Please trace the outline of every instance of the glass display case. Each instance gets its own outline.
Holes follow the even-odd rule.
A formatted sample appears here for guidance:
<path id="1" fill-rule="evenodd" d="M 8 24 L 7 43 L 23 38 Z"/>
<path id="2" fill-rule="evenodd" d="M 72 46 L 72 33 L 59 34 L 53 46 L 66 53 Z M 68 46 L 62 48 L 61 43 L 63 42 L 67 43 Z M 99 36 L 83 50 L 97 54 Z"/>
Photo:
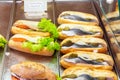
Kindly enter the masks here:
<path id="1" fill-rule="evenodd" d="M 0 34 L 2 34 L 7 40 L 8 42 L 12 35 L 11 29 L 14 23 L 18 20 L 22 20 L 39 21 L 43 18 L 46 18 L 51 20 L 57 27 L 61 25 L 60 24 L 58 21 L 59 16 L 62 12 L 67 11 L 74 11 L 86 13 L 92 15 L 93 15 L 98 19 L 98 23 L 97 26 L 101 26 L 100 27 L 103 31 L 103 35 L 102 39 L 104 39 L 107 44 L 107 49 L 106 53 L 111 56 L 115 62 L 113 70 L 117 75 L 117 76 L 119 80 L 120 64 L 120 52 L 119 43 L 120 45 L 119 38 L 119 31 L 116 32 L 118 33 L 117 36 L 111 26 L 111 24 L 107 18 L 107 14 L 119 10 L 115 8 L 116 2 L 117 1 L 112 2 L 109 4 L 106 3 L 105 0 L 82 0 L 47 0 L 43 1 L 41 0 L 41 8 L 37 9 L 37 10 L 34 8 L 34 10 L 26 8 L 25 4 L 28 3 L 29 0 L 5 0 L 7 1 L 1 0 L 0 3 L 0 18 Z M 1 72 L 0 79 L 3 80 L 11 80 L 11 76 L 10 67 L 13 65 L 23 61 L 32 61 L 36 62 L 41 63 L 48 67 L 57 75 L 61 76 L 65 68 L 62 67 L 60 63 L 61 58 L 63 55 L 61 51 L 55 51 L 53 56 L 47 57 L 49 56 L 40 56 L 31 54 L 27 54 L 24 52 L 12 49 L 7 45 L 6 45 L 5 49 L 2 49 L 0 55 L 1 63 L 0 67 L 1 66 L 0 70 Z M 57 39 L 57 40 L 60 44 L 62 41 L 63 40 Z M 35 7 L 35 3 L 32 3 L 32 6 L 33 7 Z M 97 50 L 93 50 L 92 52 L 98 52 Z M 90 20 L 90 19 L 85 18 L 85 19 Z M 27 7 L 31 7 L 31 6 L 27 6 Z M 90 26 L 89 24 L 86 26 Z"/>
<path id="2" fill-rule="evenodd" d="M 100 0 L 96 1 L 94 0 L 94 5 L 95 3 L 96 9 L 97 9 L 99 14 L 100 14 L 101 22 L 102 22 L 106 32 L 107 36 L 109 40 L 109 44 L 112 50 L 113 55 L 112 53 L 112 55 L 115 61 L 119 74 L 120 74 L 120 53 L 119 55 L 120 51 L 120 47 L 119 40 L 120 42 L 119 37 L 120 26 L 119 23 L 120 25 L 119 19 L 120 21 L 119 14 L 118 4 L 117 0 Z"/>

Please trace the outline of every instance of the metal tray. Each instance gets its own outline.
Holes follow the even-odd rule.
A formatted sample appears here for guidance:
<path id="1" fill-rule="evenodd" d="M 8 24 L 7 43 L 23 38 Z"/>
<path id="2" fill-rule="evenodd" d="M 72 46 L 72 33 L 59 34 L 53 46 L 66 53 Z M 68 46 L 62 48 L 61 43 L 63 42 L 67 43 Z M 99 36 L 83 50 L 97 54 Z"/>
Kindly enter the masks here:
<path id="1" fill-rule="evenodd" d="M 23 61 L 29 60 L 32 61 L 39 62 L 47 66 L 52 69 L 55 73 L 61 76 L 62 73 L 64 69 L 61 67 L 59 61 L 60 61 L 60 57 L 62 56 L 59 51 L 55 53 L 52 57 L 47 57 L 34 55 L 28 54 L 15 50 L 11 49 L 6 45 L 5 49 L 3 53 L 4 53 L 4 55 L 2 59 L 2 68 L 1 72 L 2 74 L 0 79 L 3 80 L 11 80 L 10 67 L 10 66 L 20 62 Z M 78 11 L 83 12 L 90 13 L 94 15 L 99 18 L 99 15 L 94 6 L 92 0 L 73 0 L 75 1 L 69 0 L 54 0 L 49 2 L 48 3 L 48 8 L 46 12 L 47 12 L 48 16 L 47 18 L 51 19 L 58 27 L 59 24 L 57 22 L 57 18 L 58 16 L 61 12 L 69 10 L 74 11 Z M 24 11 L 23 8 L 23 2 L 21 0 L 15 1 L 17 0 L 11 0 L 11 2 L 8 1 L 8 4 L 10 4 L 9 8 L 10 8 L 9 14 L 10 17 L 6 23 L 10 23 L 6 26 L 7 30 L 2 28 L 4 36 L 5 36 L 8 41 L 9 39 L 12 35 L 10 31 L 11 29 L 12 24 L 17 20 L 22 19 L 32 20 L 39 21 L 40 19 L 41 18 L 30 19 L 32 18 L 25 17 Z M 112 55 L 111 50 L 108 46 L 108 51 L 112 57 Z M 108 40 L 106 36 L 106 33 L 104 36 L 104 40 L 105 39 L 107 43 L 108 41 Z M 116 67 L 114 67 L 114 70 L 117 74 L 118 75 Z M 103 25 L 100 24 L 100 25 L 103 29 Z M 7 3 L 3 1 L 3 3 L 7 4 Z M 88 5 L 90 6 L 85 6 Z M 1 5 L 1 1 L 0 3 Z M 74 6 L 76 7 L 73 7 Z"/>
<path id="2" fill-rule="evenodd" d="M 57 74 L 59 73 L 58 64 L 58 59 L 56 54 L 58 53 L 56 51 L 52 57 L 47 57 L 35 55 L 27 54 L 16 50 L 10 49 L 7 45 L 4 52 L 3 61 L 3 66 L 1 72 L 2 70 L 2 73 L 1 80 L 11 80 L 11 78 L 10 69 L 9 69 L 11 65 L 13 65 L 22 61 L 27 61 L 25 60 L 29 61 L 27 60 L 32 61 L 39 62 L 47 66 L 49 66 L 50 69 Z M 10 31 L 13 23 L 17 20 L 21 19 L 26 20 L 26 19 L 28 20 L 32 20 L 39 21 L 41 17 L 36 19 L 36 18 L 31 19 L 27 19 L 29 18 L 25 16 L 23 8 L 23 1 L 19 0 L 20 1 L 13 0 L 12 2 L 11 0 L 11 5 L 13 5 L 9 7 L 13 10 L 10 11 L 12 11 L 10 15 L 11 17 L 12 18 L 8 19 L 10 24 L 8 25 L 7 26 L 8 30 L 7 33 L 6 37 L 7 35 L 7 40 L 9 40 L 9 39 L 12 35 L 12 33 Z M 52 9 L 52 4 L 48 5 L 51 6 Z M 51 14 L 53 14 L 53 11 L 51 11 Z M 47 14 L 50 16 L 48 12 Z M 49 18 L 48 16 L 47 18 Z M 5 29 L 4 31 L 6 31 Z"/>

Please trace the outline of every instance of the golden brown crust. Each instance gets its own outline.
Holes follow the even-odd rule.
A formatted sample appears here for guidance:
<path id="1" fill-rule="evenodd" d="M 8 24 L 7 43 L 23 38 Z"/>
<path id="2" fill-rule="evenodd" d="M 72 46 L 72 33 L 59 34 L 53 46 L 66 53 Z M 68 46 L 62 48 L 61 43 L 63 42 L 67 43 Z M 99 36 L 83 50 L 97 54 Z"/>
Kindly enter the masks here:
<path id="1" fill-rule="evenodd" d="M 76 66 L 78 67 L 74 66 L 76 67 L 71 67 L 67 69 L 63 72 L 62 77 L 66 75 L 75 74 L 78 76 L 83 74 L 87 74 L 93 77 L 100 77 L 113 78 L 113 80 L 118 80 L 116 74 L 113 72 L 109 70 L 96 69 L 92 68 L 84 67 L 80 67 Z M 62 80 L 64 80 L 63 78 Z"/>
<path id="2" fill-rule="evenodd" d="M 80 35 L 76 34 L 77 35 L 70 35 L 70 33 L 66 34 L 63 33 L 61 29 L 67 28 L 72 29 L 78 29 L 83 30 L 87 32 L 94 32 L 92 33 L 96 32 L 98 32 L 92 35 L 89 34 L 88 36 L 91 36 L 101 38 L 103 37 L 103 32 L 101 28 L 99 27 L 101 26 L 88 25 L 90 26 L 78 24 L 62 24 L 57 28 L 59 29 L 57 29 L 59 33 L 59 37 L 60 39 L 64 39 L 69 37 L 78 36 L 85 36 L 86 34 L 81 35 L 83 34 Z M 68 31 L 69 31 L 69 30 L 68 29 Z"/>
<path id="3" fill-rule="evenodd" d="M 10 69 L 11 71 L 11 73 L 15 74 L 23 78 L 28 79 L 43 79 L 52 80 L 56 80 L 56 76 L 55 75 L 50 69 L 45 66 L 41 64 L 36 62 L 26 61 L 21 63 L 13 65 L 12 65 Z"/>
<path id="4" fill-rule="evenodd" d="M 65 11 L 61 13 L 58 18 L 58 22 L 59 24 L 70 23 L 80 24 L 93 25 L 98 25 L 99 23 L 98 19 L 93 15 L 91 14 L 81 12 L 73 11 Z M 66 14 L 72 14 L 77 15 L 81 17 L 86 19 L 86 18 L 94 20 L 93 22 L 88 22 L 82 21 L 78 21 L 67 19 L 62 18 L 62 17 L 60 16 Z"/>
<path id="5" fill-rule="evenodd" d="M 102 54 L 102 53 L 84 52 L 84 51 L 75 51 L 75 52 L 71 52 L 62 56 L 60 62 L 61 64 L 64 68 L 68 68 L 73 66 L 90 67 L 90 68 L 96 68 L 96 69 L 108 69 L 108 70 L 112 70 L 114 63 L 112 57 L 106 54 Z M 94 64 L 87 64 L 87 63 L 85 64 L 85 63 L 72 63 L 72 62 L 67 62 L 67 61 L 65 61 L 64 59 L 69 57 L 71 54 L 77 54 L 78 56 L 83 57 L 84 55 L 85 57 L 89 57 L 90 59 L 92 59 L 92 60 L 101 59 L 107 62 L 108 64 L 105 65 L 94 65 Z M 108 65 L 109 64 L 109 65 Z"/>
<path id="6" fill-rule="evenodd" d="M 95 52 L 106 53 L 107 49 L 107 45 L 105 41 L 103 39 L 91 37 L 89 36 L 78 36 L 76 37 L 72 37 L 64 39 L 60 44 L 61 46 L 61 52 L 64 54 L 75 51 L 84 51 Z M 83 47 L 79 48 L 71 48 L 73 47 L 66 48 L 62 48 L 63 45 L 67 42 L 70 41 L 74 43 L 78 42 L 79 44 L 79 42 L 82 43 L 87 43 L 85 42 L 90 43 L 98 43 L 102 44 L 102 47 L 94 48 L 88 48 L 90 47 L 86 48 L 81 48 Z"/>
<path id="7" fill-rule="evenodd" d="M 29 28 L 33 28 L 37 29 L 36 26 L 37 28 L 37 23 L 39 22 L 31 21 L 23 20 L 19 20 L 17 21 L 13 24 L 13 25 L 11 29 L 11 32 L 14 34 L 20 34 L 33 35 L 37 36 L 36 35 L 38 36 L 42 36 L 46 37 L 50 36 L 50 33 L 48 32 L 39 32 L 35 30 L 30 30 L 32 31 L 25 29 L 23 29 L 16 26 L 21 25 L 32 26 Z"/>
<path id="8" fill-rule="evenodd" d="M 28 48 L 26 48 L 22 46 L 22 42 L 18 42 L 11 39 L 15 36 L 15 35 L 12 37 L 11 37 L 8 43 L 8 46 L 13 49 L 24 52 L 31 54 L 39 55 L 48 56 L 52 56 L 54 52 L 55 51 L 51 51 L 49 50 L 45 47 L 41 50 L 37 52 L 33 52 Z M 19 34 L 18 33 L 18 35 L 19 35 Z"/>

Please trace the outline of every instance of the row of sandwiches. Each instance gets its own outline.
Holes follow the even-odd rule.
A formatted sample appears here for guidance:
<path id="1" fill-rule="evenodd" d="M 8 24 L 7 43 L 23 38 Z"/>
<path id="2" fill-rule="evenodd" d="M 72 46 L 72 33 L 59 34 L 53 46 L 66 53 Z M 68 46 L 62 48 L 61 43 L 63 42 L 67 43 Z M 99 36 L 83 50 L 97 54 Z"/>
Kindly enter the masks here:
<path id="1" fill-rule="evenodd" d="M 58 23 L 61 25 L 56 29 L 54 24 L 48 22 L 52 22 L 46 19 L 42 19 L 41 22 L 32 21 L 24 20 L 19 20 L 14 23 L 11 29 L 11 31 L 14 35 L 10 38 L 8 42 L 8 46 L 13 49 L 27 53 L 38 55 L 47 56 L 51 56 L 53 55 L 55 50 L 60 50 L 61 54 L 63 54 L 63 55 L 60 60 L 61 65 L 65 68 L 66 68 L 63 72 L 61 78 L 61 80 L 109 80 L 118 80 L 116 74 L 112 71 L 114 63 L 114 62 L 111 56 L 104 53 L 107 53 L 107 45 L 104 39 L 102 39 L 103 37 L 103 33 L 102 29 L 97 25 L 99 25 L 99 21 L 98 20 L 94 15 L 86 13 L 73 11 L 64 11 L 64 12 L 60 14 L 58 18 Z M 43 64 L 36 62 L 29 61 L 25 61 L 11 66 L 10 70 L 12 75 L 12 80 L 57 80 L 57 77 L 55 73 Z M 60 45 L 59 45 L 55 39 L 60 38 L 61 40 Z M 47 26 L 54 26 L 53 28 L 49 27 Z M 56 38 L 54 39 L 50 37 L 52 37 Z M 48 31 L 45 30 L 48 29 Z"/>
<path id="2" fill-rule="evenodd" d="M 66 11 L 62 13 L 61 13 L 58 18 L 58 22 L 60 25 L 58 28 L 59 36 L 60 34 L 60 39 L 62 39 L 60 46 L 61 46 L 61 53 L 63 54 L 60 60 L 60 62 L 61 66 L 65 69 L 62 74 L 62 80 L 110 80 L 118 80 L 116 74 L 111 70 L 113 70 L 114 62 L 111 56 L 107 54 L 108 50 L 107 49 L 107 44 L 105 40 L 103 38 L 103 32 L 100 26 L 99 27 L 99 22 L 97 18 L 94 15 L 86 13 L 73 11 Z"/>

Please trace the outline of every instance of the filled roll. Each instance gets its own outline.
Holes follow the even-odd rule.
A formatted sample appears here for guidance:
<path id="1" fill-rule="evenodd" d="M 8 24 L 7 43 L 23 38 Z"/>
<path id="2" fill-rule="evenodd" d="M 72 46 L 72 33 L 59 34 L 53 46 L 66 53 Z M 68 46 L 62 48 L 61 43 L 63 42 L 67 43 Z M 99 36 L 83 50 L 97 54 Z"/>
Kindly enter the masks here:
<path id="1" fill-rule="evenodd" d="M 74 66 L 87 67 L 99 69 L 105 69 L 112 70 L 114 63 L 114 62 L 111 56 L 110 56 L 106 54 L 96 53 L 92 52 L 78 51 L 74 51 L 76 52 L 71 52 L 62 56 L 60 61 L 61 65 L 65 68 L 68 68 Z"/>
<path id="2" fill-rule="evenodd" d="M 120 20 L 116 20 L 118 21 L 115 21 L 111 23 L 110 24 L 110 25 L 105 26 L 109 28 L 110 26 L 110 28 L 113 32 L 115 35 L 115 36 L 119 36 L 120 34 Z"/>
<path id="3" fill-rule="evenodd" d="M 47 37 L 33 36 L 21 34 L 15 34 L 17 35 L 13 35 L 10 39 L 8 43 L 8 46 L 13 49 L 24 52 L 32 54 L 40 55 L 47 56 L 52 56 L 54 52 L 54 50 L 59 50 L 60 47 L 58 43 L 55 41 L 53 40 L 55 39 Z"/>
<path id="4" fill-rule="evenodd" d="M 61 13 L 58 18 L 58 22 L 59 24 L 70 23 L 80 24 L 93 25 L 98 25 L 99 23 L 99 22 L 96 16 L 95 16 L 91 14 L 82 12 L 72 11 L 65 11 Z"/>
<path id="5" fill-rule="evenodd" d="M 47 37 L 51 35 L 50 34 L 49 32 L 45 32 L 41 30 L 38 28 L 38 23 L 40 23 L 36 21 L 22 20 L 17 20 L 13 25 L 11 29 L 11 32 L 14 34 L 21 34 L 32 35 L 43 36 Z"/>
<path id="6" fill-rule="evenodd" d="M 62 76 L 62 80 L 118 80 L 118 79 L 115 73 L 109 70 L 96 69 L 92 68 L 80 67 L 71 67 L 67 69 L 63 72 Z"/>
<path id="7" fill-rule="evenodd" d="M 98 52 L 105 53 L 107 50 L 107 45 L 105 41 L 105 40 L 98 38 L 96 38 L 88 36 L 79 36 L 75 37 L 72 37 L 64 39 L 60 44 L 61 48 L 61 52 L 64 54 L 75 51 L 83 51 Z"/>
<path id="8" fill-rule="evenodd" d="M 57 31 L 58 29 L 59 37 L 60 39 L 64 39 L 69 37 L 78 36 L 84 36 L 82 35 L 86 36 L 85 35 L 96 37 L 102 38 L 103 36 L 103 32 L 101 28 L 99 27 L 101 26 L 95 26 L 91 25 L 87 26 L 89 25 L 74 24 L 62 24 L 58 27 Z"/>
<path id="9" fill-rule="evenodd" d="M 11 76 L 12 79 L 10 80 L 56 80 L 56 75 L 47 67 L 42 64 L 36 62 L 26 61 L 24 62 L 22 62 L 11 66 L 10 68 L 12 77 Z"/>

